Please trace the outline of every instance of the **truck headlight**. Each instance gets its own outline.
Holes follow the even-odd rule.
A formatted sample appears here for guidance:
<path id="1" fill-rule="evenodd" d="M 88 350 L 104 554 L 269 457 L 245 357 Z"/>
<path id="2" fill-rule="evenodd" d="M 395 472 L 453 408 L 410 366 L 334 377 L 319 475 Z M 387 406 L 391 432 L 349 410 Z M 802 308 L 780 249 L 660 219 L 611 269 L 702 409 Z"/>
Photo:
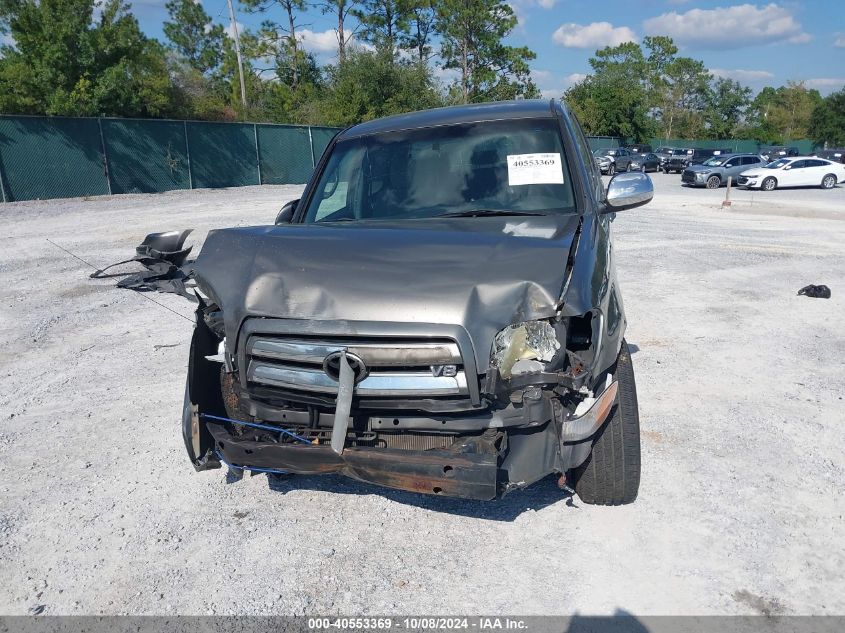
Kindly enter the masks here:
<path id="1" fill-rule="evenodd" d="M 518 371 L 514 373 L 514 367 L 520 360 L 537 361 L 542 363 L 551 361 L 560 346 L 554 328 L 546 321 L 528 321 L 506 327 L 498 333 L 494 338 L 491 354 L 490 365 L 498 369 L 502 378 L 508 379 L 515 373 L 523 373 Z"/>

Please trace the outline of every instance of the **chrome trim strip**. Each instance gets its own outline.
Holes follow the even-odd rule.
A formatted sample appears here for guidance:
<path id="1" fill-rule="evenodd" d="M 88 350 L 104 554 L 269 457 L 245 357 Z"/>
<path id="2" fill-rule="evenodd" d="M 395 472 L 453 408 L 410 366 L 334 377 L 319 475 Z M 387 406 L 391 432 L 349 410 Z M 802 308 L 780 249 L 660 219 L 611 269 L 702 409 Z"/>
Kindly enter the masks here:
<path id="1" fill-rule="evenodd" d="M 344 350 L 359 357 L 369 366 L 413 366 L 439 364 L 462 364 L 459 348 L 456 343 L 406 343 L 386 341 L 382 343 L 353 343 L 346 345 L 295 340 L 283 340 L 255 337 L 250 337 L 247 350 L 248 356 L 317 364 L 322 365 L 324 358 L 332 353 Z"/>
<path id="2" fill-rule="evenodd" d="M 468 393 L 465 372 L 459 371 L 455 377 L 434 376 L 429 372 L 372 372 L 355 387 L 355 394 L 361 396 L 427 396 L 464 395 Z M 247 377 L 248 381 L 300 391 L 309 391 L 334 394 L 338 391 L 338 383 L 321 370 L 280 366 L 253 360 L 248 364 Z"/>

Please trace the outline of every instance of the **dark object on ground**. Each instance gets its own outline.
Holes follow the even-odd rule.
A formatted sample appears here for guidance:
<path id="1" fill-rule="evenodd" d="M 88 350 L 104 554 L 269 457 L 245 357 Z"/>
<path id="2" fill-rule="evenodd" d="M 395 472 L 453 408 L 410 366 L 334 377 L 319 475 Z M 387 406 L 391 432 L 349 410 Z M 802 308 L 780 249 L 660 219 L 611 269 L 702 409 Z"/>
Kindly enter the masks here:
<path id="1" fill-rule="evenodd" d="M 141 291 L 154 291 L 178 294 L 196 302 L 196 296 L 189 291 L 189 282 L 192 276 L 192 262 L 187 262 L 187 258 L 193 247 L 183 248 L 185 240 L 193 229 L 186 230 L 148 234 L 141 244 L 136 249 L 136 256 L 130 259 L 117 262 L 91 274 L 90 278 L 99 279 L 118 277 L 125 277 L 117 283 L 117 287 Z M 132 262 L 138 262 L 148 270 L 137 273 L 121 273 L 105 274 L 106 270 Z"/>
<path id="2" fill-rule="evenodd" d="M 814 285 L 810 284 L 799 290 L 797 294 L 807 296 L 813 298 L 831 298 L 831 290 L 825 285 Z"/>
<path id="3" fill-rule="evenodd" d="M 640 441 L 634 373 L 624 336 L 626 321 L 615 270 L 610 225 L 614 213 L 646 204 L 653 196 L 652 180 L 643 173 L 616 174 L 604 188 L 597 163 L 633 157 L 625 148 L 592 153 L 566 104 L 526 100 L 435 109 L 366 122 L 340 133 L 329 143 L 299 203 L 278 215 L 275 225 L 211 230 L 193 268 L 200 299 L 190 353 L 182 423 L 186 452 L 198 471 L 224 466 L 236 471 L 306 474 L 338 473 L 370 483 L 427 494 L 486 500 L 523 488 L 553 473 L 565 487 L 568 478 L 585 503 L 616 505 L 633 502 L 639 489 Z"/>

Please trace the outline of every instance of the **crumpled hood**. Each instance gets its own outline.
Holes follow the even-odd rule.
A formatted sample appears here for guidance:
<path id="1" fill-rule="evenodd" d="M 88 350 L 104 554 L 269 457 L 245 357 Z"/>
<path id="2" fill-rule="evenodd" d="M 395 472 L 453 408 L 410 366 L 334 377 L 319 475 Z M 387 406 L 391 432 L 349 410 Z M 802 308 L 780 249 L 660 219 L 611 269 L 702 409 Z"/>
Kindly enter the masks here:
<path id="1" fill-rule="evenodd" d="M 227 338 L 233 342 L 244 319 L 253 316 L 300 319 L 454 324 L 464 326 L 472 340 L 479 371 L 485 371 L 493 336 L 510 323 L 554 316 L 565 284 L 568 255 L 581 218 L 573 214 L 552 216 L 451 218 L 439 220 L 416 220 L 275 226 L 222 229 L 210 232 L 194 267 L 197 284 L 224 310 Z"/>

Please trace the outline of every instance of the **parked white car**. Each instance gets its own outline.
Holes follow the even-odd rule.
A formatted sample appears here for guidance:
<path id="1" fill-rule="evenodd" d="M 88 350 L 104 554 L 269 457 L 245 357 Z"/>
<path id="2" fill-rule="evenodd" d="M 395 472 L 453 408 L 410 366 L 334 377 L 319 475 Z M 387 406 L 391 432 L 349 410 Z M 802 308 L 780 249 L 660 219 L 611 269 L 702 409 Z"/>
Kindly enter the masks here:
<path id="1" fill-rule="evenodd" d="M 835 163 L 821 158 L 796 156 L 798 157 L 782 158 L 771 162 L 764 166 L 754 168 L 741 173 L 737 181 L 738 185 L 770 191 L 780 187 L 819 186 L 824 189 L 831 189 L 838 183 L 845 183 L 845 164 Z"/>

